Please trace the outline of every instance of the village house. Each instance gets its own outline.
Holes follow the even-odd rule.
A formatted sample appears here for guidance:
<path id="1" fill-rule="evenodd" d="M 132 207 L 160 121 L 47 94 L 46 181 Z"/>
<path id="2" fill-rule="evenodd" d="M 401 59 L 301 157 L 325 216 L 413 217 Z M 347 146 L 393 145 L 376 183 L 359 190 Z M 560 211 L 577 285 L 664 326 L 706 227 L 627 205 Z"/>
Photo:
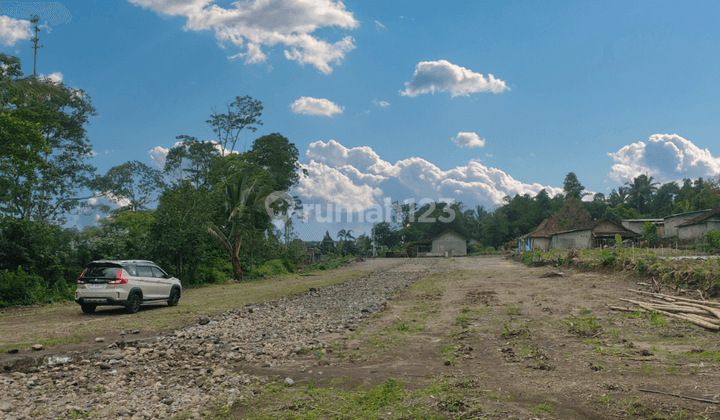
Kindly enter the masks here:
<path id="1" fill-rule="evenodd" d="M 553 218 L 547 218 L 533 231 L 520 237 L 518 241 L 520 249 L 524 251 L 559 249 L 586 249 L 601 248 L 605 246 L 611 246 L 615 244 L 615 236 L 619 234 L 622 240 L 638 238 L 638 234 L 609 219 L 605 218 L 588 222 L 578 227 L 571 229 L 565 229 Z"/>
<path id="2" fill-rule="evenodd" d="M 632 231 L 636 233 L 641 234 L 646 222 L 649 222 L 656 226 L 658 236 L 663 237 L 665 232 L 665 223 L 664 219 L 623 219 L 621 223 L 623 227 Z"/>
<path id="3" fill-rule="evenodd" d="M 518 247 L 524 251 L 532 251 L 539 250 L 546 251 L 550 249 L 551 240 L 553 235 L 564 230 L 557 220 L 554 218 L 545 218 L 536 229 L 529 233 L 520 237 L 518 241 Z"/>
<path id="4" fill-rule="evenodd" d="M 688 221 L 708 211 L 709 210 L 699 210 L 684 213 L 676 214 L 664 217 L 664 235 L 661 235 L 661 237 L 668 238 L 678 238 L 678 227 Z"/>
<path id="5" fill-rule="evenodd" d="M 467 255 L 467 242 L 465 238 L 451 230 L 447 230 L 433 238 L 416 242 L 416 255 L 419 257 L 444 257 L 463 256 Z"/>
<path id="6" fill-rule="evenodd" d="M 720 207 L 712 208 L 681 224 L 677 228 L 677 233 L 678 241 L 684 243 L 688 243 L 696 240 L 702 237 L 710 230 L 720 230 Z"/>

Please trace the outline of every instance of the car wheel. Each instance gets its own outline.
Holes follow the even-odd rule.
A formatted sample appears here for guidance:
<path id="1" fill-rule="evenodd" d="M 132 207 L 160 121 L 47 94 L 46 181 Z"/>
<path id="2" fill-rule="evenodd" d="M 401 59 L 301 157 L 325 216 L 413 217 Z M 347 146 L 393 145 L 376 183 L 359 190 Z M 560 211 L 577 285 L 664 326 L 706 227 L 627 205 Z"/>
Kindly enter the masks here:
<path id="1" fill-rule="evenodd" d="M 81 308 L 83 313 L 87 314 L 91 314 L 95 312 L 97 305 L 91 304 L 81 304 Z"/>
<path id="2" fill-rule="evenodd" d="M 139 295 L 135 293 L 128 298 L 128 302 L 126 308 L 126 313 L 131 314 L 137 313 L 139 311 L 141 303 L 141 299 Z"/>
<path id="3" fill-rule="evenodd" d="M 179 302 L 180 297 L 180 293 L 177 289 L 173 289 L 170 294 L 169 298 L 168 299 L 168 306 L 177 306 Z"/>

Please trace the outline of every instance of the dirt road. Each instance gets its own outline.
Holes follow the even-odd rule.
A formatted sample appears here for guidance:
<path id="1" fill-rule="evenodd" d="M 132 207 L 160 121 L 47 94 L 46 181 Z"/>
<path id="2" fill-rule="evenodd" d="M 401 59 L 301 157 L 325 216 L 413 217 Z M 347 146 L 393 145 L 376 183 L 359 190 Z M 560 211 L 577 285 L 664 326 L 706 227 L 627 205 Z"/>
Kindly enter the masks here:
<path id="1" fill-rule="evenodd" d="M 720 418 L 720 347 L 717 334 L 689 324 L 657 316 L 610 311 L 621 297 L 639 298 L 626 289 L 637 287 L 635 278 L 589 272 L 566 271 L 559 277 L 543 277 L 551 268 L 530 268 L 498 256 L 448 259 L 380 260 L 373 267 L 360 265 L 353 268 L 357 274 L 384 268 L 388 281 L 410 275 L 416 282 L 392 297 L 380 312 L 362 310 L 357 327 L 352 319 L 334 320 L 320 309 L 312 309 L 316 315 L 297 315 L 290 301 L 272 304 L 271 309 L 281 308 L 282 319 L 269 323 L 272 328 L 298 327 L 281 321 L 298 317 L 307 323 L 293 335 L 311 334 L 311 343 L 288 352 L 252 351 L 254 357 L 240 356 L 239 350 L 251 348 L 249 344 L 227 342 L 217 331 L 206 338 L 190 329 L 179 336 L 189 344 L 178 344 L 174 334 L 146 347 L 137 343 L 110 357 L 87 360 L 80 365 L 85 382 L 77 380 L 78 369 L 55 366 L 37 372 L 32 386 L 69 385 L 77 396 L 94 393 L 98 403 L 110 400 L 107 393 L 118 393 L 94 382 L 104 374 L 132 396 L 132 385 L 142 385 L 145 393 L 157 387 L 152 409 L 125 408 L 120 414 L 128 418 L 282 418 L 430 418 L 681 419 Z M 0 373 L 0 381 L 13 391 L 27 388 L 33 372 L 22 378 Z M 329 299 L 349 299 L 345 292 L 308 295 L 316 305 Z M 191 411 L 163 409 L 163 405 L 176 408 L 183 397 L 197 408 Z M 236 327 L 251 317 L 247 309 L 232 314 Z M 90 416 L 94 409 L 74 406 L 67 412 Z M 363 296 L 344 303 L 365 309 Z M 161 386 L 147 381 L 162 370 Z M 174 382 L 183 389 L 173 394 L 168 384 Z M 8 415 L 20 413 L 17 401 Z M 146 314 L 160 313 L 162 309 L 149 309 Z M 307 324 L 315 316 L 323 322 Z"/>

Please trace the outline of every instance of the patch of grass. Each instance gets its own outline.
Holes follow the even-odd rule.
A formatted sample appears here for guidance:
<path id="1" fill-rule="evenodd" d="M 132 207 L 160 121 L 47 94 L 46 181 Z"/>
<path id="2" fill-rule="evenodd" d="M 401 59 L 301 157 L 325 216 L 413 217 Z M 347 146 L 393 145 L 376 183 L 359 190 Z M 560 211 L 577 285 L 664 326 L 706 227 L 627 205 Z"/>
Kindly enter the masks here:
<path id="1" fill-rule="evenodd" d="M 455 346 L 451 345 L 444 347 L 440 350 L 440 354 L 443 359 L 451 366 L 455 366 L 457 364 L 457 360 L 454 354 L 455 350 L 456 350 Z"/>
<path id="2" fill-rule="evenodd" d="M 602 333 L 602 327 L 600 324 L 598 319 L 594 317 L 583 318 L 571 317 L 565 320 L 569 332 L 582 337 L 595 337 Z"/>
<path id="3" fill-rule="evenodd" d="M 695 358 L 706 360 L 714 362 L 720 362 L 720 351 L 690 351 L 685 353 L 685 355 L 690 357 Z"/>
<path id="4" fill-rule="evenodd" d="M 550 404 L 539 404 L 527 410 L 536 415 L 546 414 L 550 414 L 554 413 L 554 410 Z"/>
<path id="5" fill-rule="evenodd" d="M 520 313 L 520 308 L 516 306 L 512 306 L 511 304 L 506 310 L 507 314 L 513 316 L 519 315 Z"/>
<path id="6" fill-rule="evenodd" d="M 650 320 L 652 325 L 657 326 L 664 326 L 668 323 L 667 322 L 664 316 L 660 313 L 654 310 L 650 310 L 652 311 L 648 312 Z"/>

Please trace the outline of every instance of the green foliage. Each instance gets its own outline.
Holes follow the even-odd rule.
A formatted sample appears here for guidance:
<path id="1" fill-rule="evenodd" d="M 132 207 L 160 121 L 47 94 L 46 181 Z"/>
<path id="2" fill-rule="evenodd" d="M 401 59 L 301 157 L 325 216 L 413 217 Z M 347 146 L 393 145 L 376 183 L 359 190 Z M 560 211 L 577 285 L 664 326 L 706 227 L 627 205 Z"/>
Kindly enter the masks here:
<path id="1" fill-rule="evenodd" d="M 0 270 L 0 307 L 20 305 L 31 305 L 37 303 L 45 303 L 55 301 L 69 300 L 73 298 L 74 294 L 74 285 L 69 287 L 64 280 L 58 281 L 51 287 L 47 287 L 45 282 L 42 277 L 25 272 L 22 268 L 18 268 L 16 271 Z"/>
<path id="2" fill-rule="evenodd" d="M 568 331 L 582 337 L 594 337 L 598 335 L 602 332 L 602 327 L 600 324 L 598 319 L 594 317 L 581 318 L 575 317 L 571 317 L 565 321 L 568 327 Z"/>
<path id="3" fill-rule="evenodd" d="M 645 222 L 642 228 L 640 239 L 647 242 L 649 246 L 654 246 L 658 242 L 659 238 L 657 228 L 655 224 L 650 222 Z"/>
<path id="4" fill-rule="evenodd" d="M 284 261 L 279 259 L 275 259 L 266 262 L 262 265 L 258 267 L 254 267 L 251 272 L 252 277 L 257 278 L 261 278 L 267 276 L 274 276 L 283 274 L 287 274 L 292 272 L 292 263 L 288 260 Z"/>
<path id="5" fill-rule="evenodd" d="M 90 117 L 96 115 L 89 98 L 82 90 L 69 88 L 61 83 L 22 77 L 19 59 L 0 53 L 0 63 L 4 68 L 0 78 L 0 95 L 2 99 L 0 141 L 0 215 L 24 219 L 65 222 L 67 213 L 85 205 L 87 198 L 78 196 L 84 187 L 91 187 L 95 168 L 87 162 L 92 152 L 90 143 L 86 136 L 86 126 Z"/>
<path id="6" fill-rule="evenodd" d="M 573 199 L 580 200 L 585 195 L 583 192 L 585 188 L 578 180 L 574 172 L 569 172 L 564 181 L 564 191 L 566 199 Z"/>
<path id="7" fill-rule="evenodd" d="M 697 244 L 698 248 L 708 253 L 718 253 L 720 250 L 720 231 L 712 230 L 705 233 L 701 240 Z"/>
<path id="8" fill-rule="evenodd" d="M 617 261 L 618 253 L 616 249 L 605 249 L 600 252 L 600 260 L 603 266 L 610 267 L 614 267 Z"/>

